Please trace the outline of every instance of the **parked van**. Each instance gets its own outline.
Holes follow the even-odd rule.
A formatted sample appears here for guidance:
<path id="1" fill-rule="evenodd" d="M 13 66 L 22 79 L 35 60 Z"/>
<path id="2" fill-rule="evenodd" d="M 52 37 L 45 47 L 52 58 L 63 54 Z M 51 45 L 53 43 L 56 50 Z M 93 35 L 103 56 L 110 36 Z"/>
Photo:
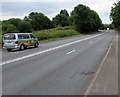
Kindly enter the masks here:
<path id="1" fill-rule="evenodd" d="M 27 48 L 28 47 L 35 46 L 33 47 L 38 47 L 39 43 L 38 40 L 33 34 L 29 33 L 10 33 L 8 34 L 4 34 L 3 40 L 4 48 L 8 50 L 9 51 L 13 50 L 11 49 L 16 49 L 23 50 Z"/>

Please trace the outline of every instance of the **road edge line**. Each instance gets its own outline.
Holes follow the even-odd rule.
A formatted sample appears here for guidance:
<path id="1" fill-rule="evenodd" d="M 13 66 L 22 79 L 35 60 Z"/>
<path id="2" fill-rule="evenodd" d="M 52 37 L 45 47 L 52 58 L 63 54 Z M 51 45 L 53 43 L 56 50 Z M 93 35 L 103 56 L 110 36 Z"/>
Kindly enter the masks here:
<path id="1" fill-rule="evenodd" d="M 90 83 L 89 87 L 87 89 L 84 95 L 84 97 L 87 97 L 90 94 L 90 92 L 96 80 L 100 71 L 101 71 L 101 69 L 110 51 L 113 43 L 114 36 L 110 44 L 106 54 L 104 57 L 98 70 L 96 73 L 92 81 L 91 81 L 91 83 Z M 114 35 L 115 36 L 115 35 Z"/>

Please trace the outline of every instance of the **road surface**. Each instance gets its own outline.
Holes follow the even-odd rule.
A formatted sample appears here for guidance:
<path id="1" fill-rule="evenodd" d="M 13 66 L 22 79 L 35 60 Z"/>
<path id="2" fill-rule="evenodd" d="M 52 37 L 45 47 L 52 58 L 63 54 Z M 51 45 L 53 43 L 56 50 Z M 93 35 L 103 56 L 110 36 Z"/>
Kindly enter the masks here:
<path id="1" fill-rule="evenodd" d="M 33 48 L 22 51 L 18 51 L 8 52 L 5 50 L 3 50 L 2 55 L 2 64 L 1 62 L 2 68 L 2 91 L 3 95 L 84 95 L 91 82 L 101 63 L 104 57 L 115 34 L 115 31 L 101 31 L 97 33 L 89 35 L 73 37 L 71 38 L 59 40 L 46 43 L 41 43 L 39 47 L 37 48 Z"/>

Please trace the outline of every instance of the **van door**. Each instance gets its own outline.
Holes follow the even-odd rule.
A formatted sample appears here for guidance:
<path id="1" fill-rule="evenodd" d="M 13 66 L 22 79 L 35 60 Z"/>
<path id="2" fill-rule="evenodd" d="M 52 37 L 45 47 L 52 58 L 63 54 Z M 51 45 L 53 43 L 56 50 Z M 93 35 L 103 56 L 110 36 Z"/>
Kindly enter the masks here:
<path id="1" fill-rule="evenodd" d="M 30 38 L 28 34 L 18 34 L 18 39 L 19 45 L 22 44 L 24 44 L 26 46 L 30 46 L 31 45 L 29 41 Z"/>
<path id="2" fill-rule="evenodd" d="M 30 38 L 30 43 L 33 47 L 35 45 L 36 39 L 31 33 L 30 36 L 31 40 Z"/>

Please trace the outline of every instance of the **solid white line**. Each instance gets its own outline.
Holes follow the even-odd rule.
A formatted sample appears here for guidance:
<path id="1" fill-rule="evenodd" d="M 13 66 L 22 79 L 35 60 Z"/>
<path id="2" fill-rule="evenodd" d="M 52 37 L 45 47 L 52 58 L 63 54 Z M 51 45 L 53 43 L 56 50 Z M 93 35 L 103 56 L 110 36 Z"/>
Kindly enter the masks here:
<path id="1" fill-rule="evenodd" d="M 21 57 L 14 59 L 10 60 L 0 63 L 0 65 L 3 65 L 11 63 L 16 61 L 20 61 L 20 60 L 32 57 L 38 55 L 42 54 L 46 52 L 52 51 L 63 47 L 71 45 L 76 43 L 81 42 L 85 40 L 86 40 L 99 36 L 103 34 L 106 34 L 104 33 L 100 34 L 98 34 L 90 37 L 79 40 L 75 41 L 65 44 L 55 47 L 42 51 L 32 54 Z"/>
<path id="2" fill-rule="evenodd" d="M 112 43 L 112 41 L 107 52 L 100 66 L 93 79 L 91 82 L 91 83 L 85 93 L 85 96 L 83 97 L 87 97 L 89 95 L 92 88 L 98 76 L 99 72 L 100 72 L 103 65 L 111 49 Z"/>
<path id="3" fill-rule="evenodd" d="M 68 55 L 76 51 L 77 50 L 73 50 L 67 53 L 65 54 Z"/>

